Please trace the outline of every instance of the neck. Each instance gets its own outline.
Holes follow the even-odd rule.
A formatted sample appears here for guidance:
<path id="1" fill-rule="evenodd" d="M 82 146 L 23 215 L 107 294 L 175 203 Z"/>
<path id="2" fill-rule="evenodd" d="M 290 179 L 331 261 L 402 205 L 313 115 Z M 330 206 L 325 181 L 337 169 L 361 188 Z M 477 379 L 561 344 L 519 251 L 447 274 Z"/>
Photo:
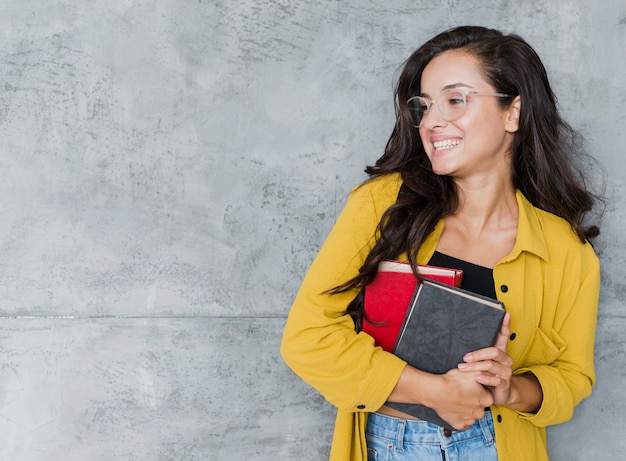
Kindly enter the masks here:
<path id="1" fill-rule="evenodd" d="M 510 181 L 497 181 L 469 182 L 456 182 L 459 193 L 459 207 L 451 218 L 461 224 L 473 233 L 480 233 L 486 229 L 507 228 L 517 222 L 518 210 L 514 189 Z"/>

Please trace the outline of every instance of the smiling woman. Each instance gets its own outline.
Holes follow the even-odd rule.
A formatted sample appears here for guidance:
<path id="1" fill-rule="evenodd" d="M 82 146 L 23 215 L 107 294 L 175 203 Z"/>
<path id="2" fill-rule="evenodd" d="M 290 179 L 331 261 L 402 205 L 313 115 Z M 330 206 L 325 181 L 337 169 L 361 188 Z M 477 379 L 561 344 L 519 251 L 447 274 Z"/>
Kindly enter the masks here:
<path id="1" fill-rule="evenodd" d="M 589 241 L 600 232 L 596 224 L 586 225 L 585 218 L 599 198 L 586 189 L 572 159 L 580 150 L 575 132 L 560 118 L 543 64 L 532 48 L 520 37 L 481 27 L 460 27 L 439 34 L 416 50 L 407 60 L 396 89 L 397 121 L 382 157 L 365 171 L 372 177 L 354 190 L 301 286 L 285 327 L 281 352 L 292 369 L 338 407 L 331 459 L 336 461 L 375 459 L 547 461 L 546 427 L 571 419 L 575 405 L 590 394 L 595 381 L 593 351 L 599 288 L 599 261 Z M 415 274 L 419 263 L 464 270 L 462 288 L 500 300 L 508 310 L 494 346 L 469 352 L 458 366 L 441 375 L 426 373 L 377 346 L 374 338 L 362 331 L 365 287 L 374 280 L 380 263 L 391 258 L 410 262 Z M 431 407 L 449 426 L 443 428 L 386 406 L 385 402 L 415 403 Z"/>
<path id="2" fill-rule="evenodd" d="M 446 51 L 433 58 L 425 68 L 422 75 L 421 94 L 438 94 L 435 105 L 436 111 L 425 109 L 419 116 L 419 130 L 425 151 L 430 160 L 433 171 L 440 175 L 448 175 L 464 182 L 479 183 L 482 187 L 487 182 L 500 186 L 510 184 L 509 197 L 513 196 L 509 178 L 511 157 L 509 153 L 514 134 L 518 129 L 520 97 L 496 92 L 479 70 L 479 63 L 473 55 L 460 51 Z M 425 99 L 422 95 L 408 99 Z"/>

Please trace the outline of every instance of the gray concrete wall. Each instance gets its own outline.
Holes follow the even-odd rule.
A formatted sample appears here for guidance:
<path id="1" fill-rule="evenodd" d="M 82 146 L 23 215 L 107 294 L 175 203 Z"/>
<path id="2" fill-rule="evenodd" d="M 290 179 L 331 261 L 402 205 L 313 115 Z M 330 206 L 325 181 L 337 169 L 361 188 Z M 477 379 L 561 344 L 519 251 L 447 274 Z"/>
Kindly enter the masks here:
<path id="1" fill-rule="evenodd" d="M 591 150 L 607 169 L 610 202 L 603 230 L 603 282 L 597 346 L 598 386 L 570 423 L 549 430 L 553 460 L 621 459 L 626 449 L 622 388 L 626 369 L 624 329 L 626 284 L 625 151 L 622 137 L 626 114 L 626 4 L 622 1 L 503 1 L 141 0 L 13 0 L 0 2 L 0 364 L 0 459 L 25 461 L 64 460 L 325 460 L 335 410 L 287 369 L 277 354 L 282 327 L 301 278 L 345 202 L 346 193 L 363 178 L 362 168 L 379 156 L 393 124 L 392 85 L 399 65 L 418 44 L 443 29 L 468 22 L 518 32 L 536 47 L 549 70 L 564 113 L 587 136 Z"/>

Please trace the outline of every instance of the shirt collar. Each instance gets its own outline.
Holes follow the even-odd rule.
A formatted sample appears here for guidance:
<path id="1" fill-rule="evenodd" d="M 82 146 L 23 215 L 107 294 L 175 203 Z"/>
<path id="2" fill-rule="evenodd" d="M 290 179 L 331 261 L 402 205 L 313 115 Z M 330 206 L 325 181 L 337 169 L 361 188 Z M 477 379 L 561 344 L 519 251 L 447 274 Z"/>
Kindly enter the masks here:
<path id="1" fill-rule="evenodd" d="M 548 254 L 547 245 L 545 240 L 541 223 L 537 210 L 528 200 L 520 190 L 516 190 L 516 196 L 518 207 L 518 226 L 516 240 L 514 247 L 509 256 L 504 260 L 507 261 L 517 258 L 522 251 L 530 252 L 545 260 L 548 260 Z"/>
<path id="2" fill-rule="evenodd" d="M 524 251 L 532 253 L 545 260 L 548 260 L 548 251 L 540 219 L 537 210 L 520 191 L 516 190 L 516 198 L 518 205 L 518 224 L 516 241 L 511 252 L 502 262 L 506 262 L 514 260 Z M 426 239 L 419 252 L 418 261 L 422 264 L 426 264 L 430 259 L 435 250 L 440 237 L 443 231 L 444 224 L 443 219 L 438 222 L 433 231 Z"/>

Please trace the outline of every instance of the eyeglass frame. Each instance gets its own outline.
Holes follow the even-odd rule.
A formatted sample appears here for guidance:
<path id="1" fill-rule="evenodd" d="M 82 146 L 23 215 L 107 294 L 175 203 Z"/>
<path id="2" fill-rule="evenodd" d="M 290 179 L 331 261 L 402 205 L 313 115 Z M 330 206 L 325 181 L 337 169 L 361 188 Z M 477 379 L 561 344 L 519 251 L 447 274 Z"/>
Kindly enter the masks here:
<path id="1" fill-rule="evenodd" d="M 407 105 L 411 112 L 410 103 L 411 101 L 419 98 L 427 102 L 427 107 L 422 116 L 419 125 L 412 124 L 415 128 L 419 128 L 424 118 L 429 112 L 432 106 L 434 105 L 440 117 L 444 120 L 450 122 L 457 120 L 464 115 L 467 109 L 467 95 L 476 96 L 488 96 L 508 98 L 516 97 L 514 95 L 496 92 L 497 93 L 482 92 L 471 90 L 455 88 L 447 88 L 440 93 L 435 99 L 428 98 L 424 96 L 413 96 L 407 100 Z M 451 91 L 457 91 L 462 95 L 464 108 L 462 113 L 457 117 L 450 119 L 446 118 L 442 113 L 437 102 L 443 94 Z"/>

